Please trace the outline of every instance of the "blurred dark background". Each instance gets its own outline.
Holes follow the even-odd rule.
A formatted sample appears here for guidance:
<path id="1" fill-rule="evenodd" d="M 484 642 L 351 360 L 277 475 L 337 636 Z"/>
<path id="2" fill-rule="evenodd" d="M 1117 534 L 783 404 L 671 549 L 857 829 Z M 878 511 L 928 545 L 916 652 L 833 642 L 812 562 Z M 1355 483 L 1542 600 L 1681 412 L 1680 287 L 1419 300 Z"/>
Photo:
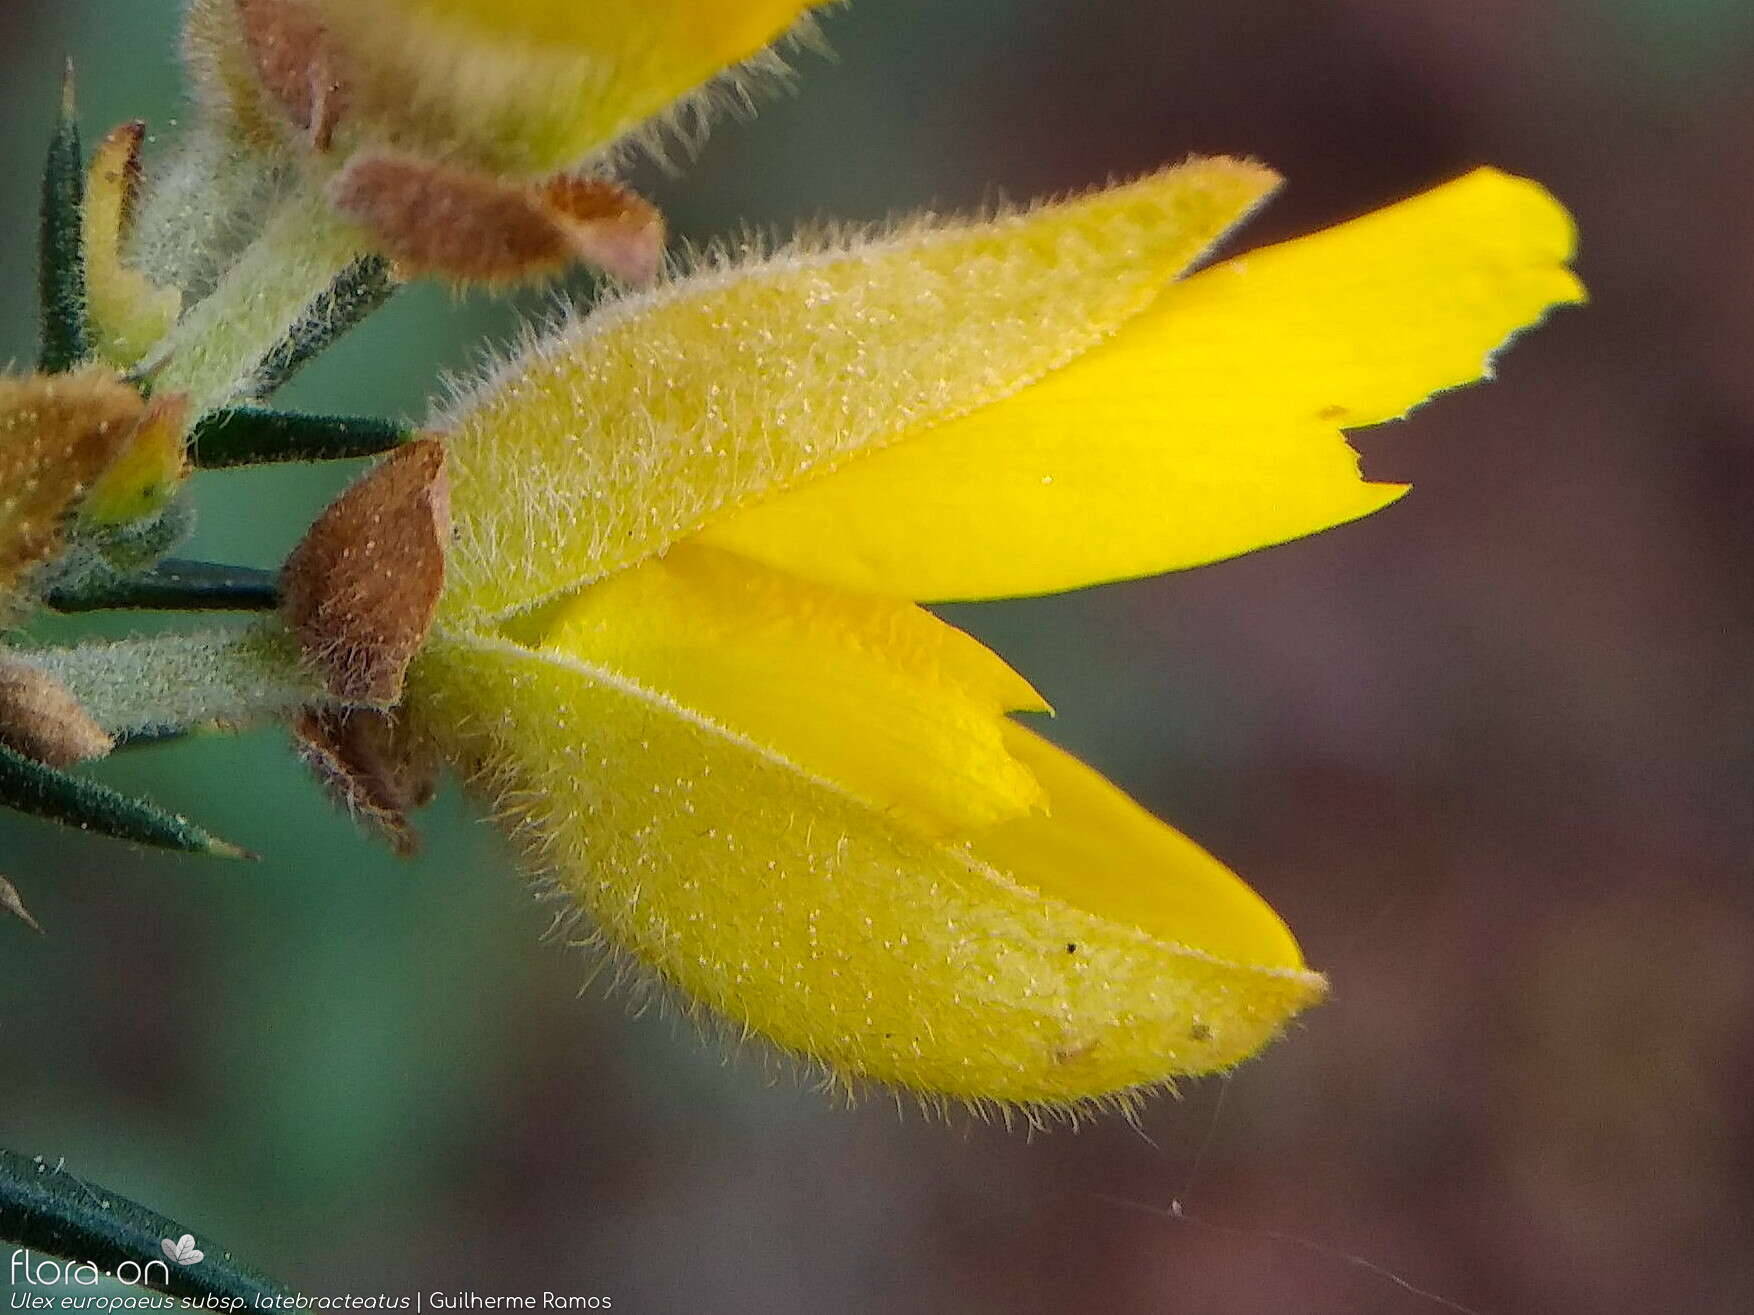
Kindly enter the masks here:
<path id="1" fill-rule="evenodd" d="M 1152 1104 L 1142 1119 L 1032 1137 L 966 1120 L 936 1125 L 879 1099 L 849 1110 L 593 990 L 578 952 L 538 941 L 548 923 L 486 831 L 455 798 L 427 817 L 428 854 L 412 866 L 382 856 L 317 796 L 274 733 L 126 755 L 101 769 L 270 856 L 255 867 L 148 856 L 19 820 L 0 820 L 0 859 L 50 933 L 0 922 L 0 1139 L 159 1206 L 310 1292 L 599 1292 L 633 1312 L 1407 1313 L 1439 1309 L 1363 1262 L 1481 1313 L 1754 1311 L 1754 593 L 1754 10 L 1740 0 L 1110 0 L 890 0 L 830 16 L 835 62 L 805 56 L 799 94 L 722 128 L 686 175 L 652 184 L 686 236 L 1069 190 L 1198 152 L 1250 153 L 1292 180 L 1250 235 L 1269 240 L 1349 216 L 1486 161 L 1543 179 L 1579 216 L 1592 308 L 1562 315 L 1503 359 L 1498 381 L 1358 440 L 1373 476 L 1414 481 L 1416 494 L 1363 524 L 1200 572 L 953 616 L 993 641 L 1059 705 L 1054 732 L 1241 870 L 1284 912 L 1336 994 L 1255 1064 Z M 139 114 L 165 133 L 179 114 L 172 0 L 12 0 L 0 14 L 0 179 L 1 357 L 29 357 L 34 183 L 64 53 L 77 56 L 87 135 Z M 292 402 L 417 415 L 436 375 L 516 324 L 512 310 L 417 289 L 301 380 Z M 207 477 L 199 554 L 272 565 L 346 471 Z"/>

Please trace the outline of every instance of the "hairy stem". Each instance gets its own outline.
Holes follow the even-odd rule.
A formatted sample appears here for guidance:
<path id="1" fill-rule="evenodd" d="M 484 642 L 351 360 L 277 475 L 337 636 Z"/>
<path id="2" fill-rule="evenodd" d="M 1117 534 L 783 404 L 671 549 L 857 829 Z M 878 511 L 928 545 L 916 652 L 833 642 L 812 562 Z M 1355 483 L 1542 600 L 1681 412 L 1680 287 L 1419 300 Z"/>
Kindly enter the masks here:
<path id="1" fill-rule="evenodd" d="M 169 158 L 159 167 L 141 200 L 129 242 L 128 260 L 159 285 L 179 288 L 190 305 L 211 293 L 221 271 L 235 258 L 285 185 L 286 164 L 235 140 L 224 124 L 208 123 L 199 115 Z"/>
<path id="2" fill-rule="evenodd" d="M 367 254 L 359 231 L 336 215 L 317 189 L 301 186 L 288 194 L 270 215 L 264 229 L 224 275 L 211 294 L 192 308 L 154 353 L 147 371 L 157 392 L 188 394 L 193 415 L 200 416 L 252 392 L 259 367 L 302 329 L 334 283 Z"/>
<path id="3" fill-rule="evenodd" d="M 238 630 L 212 630 L 15 653 L 16 658 L 54 675 L 105 730 L 116 736 L 170 730 L 214 722 L 245 723 L 284 713 L 303 705 L 332 702 L 319 677 L 304 666 L 295 642 L 275 623 Z"/>

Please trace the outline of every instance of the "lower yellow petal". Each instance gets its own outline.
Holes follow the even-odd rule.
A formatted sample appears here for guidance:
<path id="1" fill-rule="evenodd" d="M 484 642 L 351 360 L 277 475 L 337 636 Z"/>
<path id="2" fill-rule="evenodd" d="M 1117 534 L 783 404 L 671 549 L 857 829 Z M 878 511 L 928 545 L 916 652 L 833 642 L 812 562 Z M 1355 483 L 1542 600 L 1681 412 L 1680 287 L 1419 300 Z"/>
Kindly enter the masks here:
<path id="1" fill-rule="evenodd" d="M 1083 834 L 1061 847 L 1065 858 L 1112 874 L 1137 861 L 1137 895 L 1121 898 L 1110 875 L 1086 904 L 1075 873 L 1048 873 L 1046 856 L 1018 876 L 988 864 L 981 849 L 932 842 L 672 704 L 567 658 L 494 640 L 439 635 L 411 673 L 410 711 L 496 802 L 532 857 L 587 909 L 606 936 L 692 1000 L 847 1079 L 870 1078 L 949 1097 L 1065 1107 L 1236 1064 L 1271 1039 L 1291 1015 L 1322 997 L 1323 979 L 1305 969 L 1274 915 L 1196 850 L 1124 837 L 1115 856 L 1100 852 L 1106 806 L 1075 799 L 1068 810 Z M 1210 897 L 1225 911 L 1181 923 L 1177 912 Z M 1077 773 L 1042 754 L 1052 781 Z"/>
<path id="2" fill-rule="evenodd" d="M 1202 564 L 1287 540 L 1366 515 L 1400 496 L 1403 486 L 1364 482 L 1340 430 L 1399 417 L 1432 393 L 1482 378 L 1493 352 L 1554 305 L 1582 299 L 1581 285 L 1565 266 L 1575 242 L 1569 217 L 1538 185 L 1482 169 L 1446 186 L 1325 232 L 1233 259 L 1176 284 L 1111 340 L 1021 393 L 852 461 L 841 469 L 709 524 L 702 540 L 820 580 L 927 601 L 1042 593 Z"/>
<path id="3" fill-rule="evenodd" d="M 1005 711 L 1046 706 L 1027 682 L 978 642 L 910 603 L 835 590 L 704 548 L 681 548 L 619 574 L 515 626 L 519 638 L 609 671 L 673 701 L 928 834 L 965 831 L 1025 813 L 1041 804 L 1040 788 L 1005 745 Z"/>

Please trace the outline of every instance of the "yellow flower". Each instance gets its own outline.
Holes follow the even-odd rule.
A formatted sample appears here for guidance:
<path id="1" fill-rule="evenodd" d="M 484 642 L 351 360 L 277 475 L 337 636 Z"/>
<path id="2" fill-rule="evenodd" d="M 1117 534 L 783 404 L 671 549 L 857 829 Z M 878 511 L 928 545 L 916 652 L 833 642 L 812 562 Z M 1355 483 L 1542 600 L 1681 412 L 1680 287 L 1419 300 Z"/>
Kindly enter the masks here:
<path id="1" fill-rule="evenodd" d="M 279 161 L 290 151 L 342 219 L 406 278 L 434 274 L 457 284 L 505 285 L 551 278 L 579 261 L 627 282 L 647 283 L 662 263 L 666 226 L 655 207 L 609 176 L 627 142 L 660 137 L 666 125 L 690 137 L 725 87 L 744 100 L 750 75 L 784 67 L 773 44 L 808 25 L 819 0 L 430 0 L 190 0 L 184 43 L 204 118 L 233 149 Z M 146 295 L 157 289 L 123 283 L 112 291 L 131 295 L 117 334 L 128 347 L 157 324 L 165 307 Z"/>
<path id="2" fill-rule="evenodd" d="M 722 73 L 762 55 L 766 48 L 822 0 L 594 0 L 382 0 L 315 0 L 346 64 L 349 94 L 366 117 L 388 127 L 401 142 L 502 174 L 537 176 L 567 168 L 608 146 Z"/>
<path id="3" fill-rule="evenodd" d="M 1055 591 L 1203 563 L 1303 535 L 1376 511 L 1405 490 L 1364 480 L 1340 429 L 1397 418 L 1432 392 L 1481 378 L 1491 352 L 1554 304 L 1580 300 L 1569 217 L 1537 186 L 1487 169 L 1361 220 L 1174 279 L 1277 184 L 1264 168 L 1213 159 L 1028 212 L 713 260 L 689 278 L 614 302 L 529 348 L 445 420 L 457 534 L 437 627 L 410 676 L 410 711 L 491 797 L 535 864 L 587 910 L 606 938 L 688 999 L 845 1079 L 874 1078 L 933 1095 L 1064 1109 L 1241 1062 L 1325 991 L 1277 915 L 1228 869 L 1007 714 L 1046 706 L 1021 675 L 916 604 Z"/>

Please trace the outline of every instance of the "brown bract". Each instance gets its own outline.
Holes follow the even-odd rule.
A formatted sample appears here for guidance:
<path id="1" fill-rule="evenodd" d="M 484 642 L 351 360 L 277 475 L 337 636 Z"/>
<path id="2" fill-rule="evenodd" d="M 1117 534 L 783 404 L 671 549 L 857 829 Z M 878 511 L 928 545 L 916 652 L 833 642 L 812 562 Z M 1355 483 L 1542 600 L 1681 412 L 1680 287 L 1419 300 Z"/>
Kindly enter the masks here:
<path id="1" fill-rule="evenodd" d="M 430 802 L 436 790 L 440 764 L 434 745 L 405 717 L 396 712 L 365 708 L 305 708 L 295 718 L 291 727 L 300 755 L 336 801 L 360 823 L 382 834 L 400 856 L 411 856 L 418 848 L 418 840 L 407 815 Z"/>
<path id="2" fill-rule="evenodd" d="M 340 67 L 340 59 L 322 21 L 307 0 L 236 0 L 245 48 L 263 87 L 298 128 L 308 134 L 311 145 L 319 151 L 327 150 L 345 108 L 346 86 Z"/>
<path id="3" fill-rule="evenodd" d="M 86 489 L 110 467 L 129 440 L 146 407 L 136 391 L 100 368 L 63 375 L 0 379 L 0 600 L 14 592 L 25 573 L 51 558 L 59 548 L 66 518 Z"/>
<path id="4" fill-rule="evenodd" d="M 406 670 L 430 626 L 443 583 L 445 551 L 450 532 L 449 491 L 442 444 L 423 438 L 398 449 L 352 486 L 322 514 L 286 561 L 282 575 L 282 616 L 335 699 L 352 704 L 390 706 L 400 698 Z"/>
<path id="5" fill-rule="evenodd" d="M 403 154 L 372 152 L 354 156 L 331 184 L 330 198 L 340 211 L 370 231 L 380 249 L 409 277 L 431 274 L 460 283 L 506 284 L 550 278 L 580 261 L 628 283 L 647 283 L 659 272 L 666 238 L 665 223 L 656 208 L 630 189 L 606 179 L 564 177 L 533 185 L 510 183 L 488 175 Z"/>
<path id="6" fill-rule="evenodd" d="M 24 663 L 0 659 L 0 742 L 26 757 L 58 768 L 107 755 L 113 747 L 113 738 L 99 726 L 65 687 L 54 676 Z"/>

